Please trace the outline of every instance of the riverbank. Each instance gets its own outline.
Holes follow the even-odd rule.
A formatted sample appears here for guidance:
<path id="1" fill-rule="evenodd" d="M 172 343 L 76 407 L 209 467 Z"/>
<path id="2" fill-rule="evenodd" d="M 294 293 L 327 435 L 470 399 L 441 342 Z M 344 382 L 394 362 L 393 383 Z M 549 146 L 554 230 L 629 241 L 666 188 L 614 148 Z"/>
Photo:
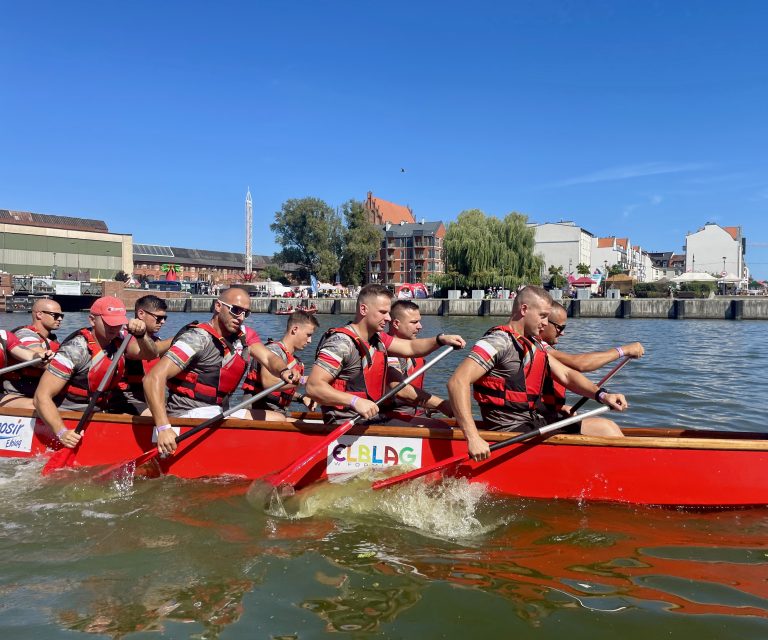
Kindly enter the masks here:
<path id="1" fill-rule="evenodd" d="M 623 300 L 607 299 L 569 300 L 564 302 L 571 318 L 616 318 L 748 320 L 768 320 L 768 297 L 723 297 L 711 299 L 627 299 Z M 509 300 L 435 299 L 417 300 L 422 316 L 491 316 L 508 317 L 511 313 L 513 301 Z M 355 298 L 336 299 L 320 298 L 311 300 L 318 314 L 353 315 L 355 310 Z M 170 311 L 187 312 L 206 312 L 210 310 L 215 297 L 209 296 L 194 296 L 183 299 L 166 299 Z M 252 298 L 251 311 L 255 313 L 273 313 L 289 305 L 306 304 L 310 301 L 278 298 Z"/>

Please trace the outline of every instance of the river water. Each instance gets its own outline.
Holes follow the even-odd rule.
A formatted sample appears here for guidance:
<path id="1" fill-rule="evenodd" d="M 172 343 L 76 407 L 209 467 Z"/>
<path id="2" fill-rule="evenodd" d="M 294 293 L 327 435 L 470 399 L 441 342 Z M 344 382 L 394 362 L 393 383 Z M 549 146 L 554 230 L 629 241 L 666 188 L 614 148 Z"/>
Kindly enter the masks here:
<path id="1" fill-rule="evenodd" d="M 479 486 L 453 480 L 429 487 L 417 483 L 374 494 L 365 483 L 317 487 L 295 498 L 291 518 L 268 515 L 257 501 L 248 501 L 248 483 L 236 480 L 184 481 L 169 477 L 137 481 L 131 486 L 95 485 L 81 472 L 64 480 L 39 477 L 43 461 L 0 460 L 0 626 L 1 638 L 364 638 L 462 638 L 467 636 L 561 638 L 768 638 L 768 509 L 715 512 L 694 512 L 610 505 L 489 498 Z M 763 338 L 766 325 L 758 322 L 570 319 L 560 348 L 577 352 L 641 340 L 647 349 L 646 357 L 625 367 L 610 386 L 626 394 L 632 407 L 618 422 L 627 425 L 764 431 L 768 348 Z M 471 342 L 492 324 L 487 318 L 427 318 L 424 333 L 460 332 Z M 285 318 L 257 314 L 248 321 L 265 337 L 280 337 Z M 437 394 L 461 357 L 457 354 L 438 364 L 427 380 Z M 166 334 L 205 314 L 173 314 Z M 67 314 L 62 336 L 85 322 L 86 314 Z M 18 315 L 0 317 L 1 326 L 8 329 L 23 319 Z M 319 316 L 323 329 L 344 320 L 341 316 Z"/>

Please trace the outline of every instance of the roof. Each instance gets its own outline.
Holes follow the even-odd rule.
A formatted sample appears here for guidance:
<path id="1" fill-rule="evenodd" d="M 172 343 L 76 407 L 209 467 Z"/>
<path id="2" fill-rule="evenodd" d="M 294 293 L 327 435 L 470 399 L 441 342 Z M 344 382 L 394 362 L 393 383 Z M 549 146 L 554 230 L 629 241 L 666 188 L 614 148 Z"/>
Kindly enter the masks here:
<path id="1" fill-rule="evenodd" d="M 597 238 L 597 248 L 613 248 L 615 237 L 607 237 L 605 238 Z"/>
<path id="2" fill-rule="evenodd" d="M 109 233 L 109 229 L 104 221 L 84 218 L 80 218 L 46 214 L 0 209 L 0 222 L 12 224 L 82 231 Z"/>
<path id="3" fill-rule="evenodd" d="M 245 260 L 245 253 L 239 253 L 174 247 L 163 245 L 141 244 L 134 243 L 133 248 L 133 255 L 134 261 L 149 261 L 176 262 L 191 266 L 204 266 L 226 268 L 244 268 Z M 253 269 L 260 269 L 270 264 L 274 264 L 271 257 L 260 255 L 252 255 Z M 295 270 L 299 267 L 290 263 L 279 265 L 281 269 L 289 271 Z"/>
<path id="4" fill-rule="evenodd" d="M 738 236 L 740 235 L 740 227 L 734 226 L 731 226 L 727 227 L 723 227 L 724 230 L 732 236 L 734 240 L 738 240 Z"/>
<path id="5" fill-rule="evenodd" d="M 395 224 L 402 222 L 410 223 L 414 223 L 415 219 L 412 211 L 408 206 L 400 205 L 373 196 L 369 190 L 365 204 L 365 208 L 369 210 L 372 214 L 371 222 L 375 224 L 382 224 L 388 222 Z"/>
<path id="6" fill-rule="evenodd" d="M 617 238 L 616 240 L 616 244 L 623 247 L 626 251 L 628 247 L 628 238 Z"/>
<path id="7" fill-rule="evenodd" d="M 376 225 L 376 227 L 384 232 L 387 237 L 405 237 L 413 235 L 435 235 L 443 224 L 441 220 L 436 222 L 411 223 L 391 224 L 387 230 L 387 225 Z"/>

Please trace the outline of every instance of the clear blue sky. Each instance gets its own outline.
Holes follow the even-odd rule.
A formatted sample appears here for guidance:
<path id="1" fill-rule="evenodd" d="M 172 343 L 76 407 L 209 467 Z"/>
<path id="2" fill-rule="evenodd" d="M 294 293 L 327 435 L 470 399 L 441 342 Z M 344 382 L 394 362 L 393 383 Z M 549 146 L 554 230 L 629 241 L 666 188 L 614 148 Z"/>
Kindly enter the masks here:
<path id="1" fill-rule="evenodd" d="M 312 195 L 335 205 L 368 192 L 412 207 L 418 218 L 453 220 L 462 209 L 479 208 L 495 216 L 518 210 L 537 222 L 571 219 L 596 234 L 625 236 L 649 250 L 680 250 L 686 234 L 708 222 L 742 226 L 747 239 L 747 261 L 758 278 L 768 277 L 768 126 L 768 4 L 763 2 L 597 2 L 533 0 L 529 2 L 174 2 L 5 2 L 0 21 L 0 207 L 103 219 L 113 231 L 133 233 L 135 241 L 224 250 L 244 250 L 243 200 L 249 185 L 254 196 L 255 252 L 270 254 L 276 249 L 268 226 L 283 200 Z"/>

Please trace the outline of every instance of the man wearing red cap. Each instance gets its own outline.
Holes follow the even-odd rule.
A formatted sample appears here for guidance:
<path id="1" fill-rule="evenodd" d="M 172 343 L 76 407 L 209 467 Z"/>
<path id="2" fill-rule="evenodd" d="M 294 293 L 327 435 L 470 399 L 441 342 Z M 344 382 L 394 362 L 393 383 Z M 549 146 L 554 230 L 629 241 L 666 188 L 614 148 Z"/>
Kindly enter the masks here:
<path id="1" fill-rule="evenodd" d="M 54 433 L 64 446 L 74 447 L 82 436 L 66 428 L 57 410 L 84 410 L 103 379 L 121 342 L 121 328 L 126 325 L 127 331 L 137 339 L 130 341 L 111 378 L 97 402 L 98 407 L 106 409 L 112 392 L 122 377 L 125 365 L 124 359 L 154 359 L 157 354 L 156 347 L 147 332 L 145 323 L 138 319 L 128 320 L 125 305 L 118 298 L 106 296 L 97 300 L 91 307 L 89 318 L 90 327 L 80 329 L 65 339 L 42 377 L 34 398 L 34 404 L 40 416 L 52 429 Z"/>

